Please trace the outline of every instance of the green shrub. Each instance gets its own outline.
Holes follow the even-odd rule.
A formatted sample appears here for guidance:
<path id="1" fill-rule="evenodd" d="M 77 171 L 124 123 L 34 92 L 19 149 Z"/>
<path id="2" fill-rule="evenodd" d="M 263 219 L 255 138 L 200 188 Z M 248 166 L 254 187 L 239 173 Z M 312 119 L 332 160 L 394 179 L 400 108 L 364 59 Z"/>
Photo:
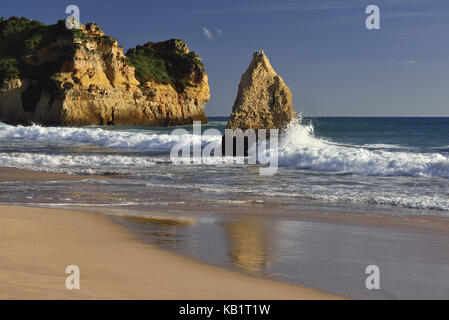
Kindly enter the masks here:
<path id="1" fill-rule="evenodd" d="M 18 68 L 17 67 L 17 63 L 16 59 L 8 57 L 3 57 L 1 58 L 0 59 L 0 80 L 3 80 L 9 78 L 14 78 L 19 76 L 20 72 Z"/>
<path id="2" fill-rule="evenodd" d="M 25 18 L 12 17 L 8 19 L 0 19 L 0 82 L 7 78 L 20 77 L 39 81 L 45 86 L 50 84 L 51 76 L 59 70 L 65 59 L 74 53 L 77 48 L 84 46 L 86 41 L 97 41 L 107 45 L 114 45 L 116 39 L 106 36 L 90 36 L 78 29 L 68 30 L 65 25 L 65 20 L 60 20 L 54 25 L 46 25 L 38 21 L 29 20 Z M 187 49 L 185 42 L 179 39 L 173 39 L 163 42 L 151 43 L 128 50 L 126 57 L 126 61 L 135 68 L 135 75 L 141 84 L 151 81 L 159 83 L 173 85 L 180 93 L 188 86 L 197 85 L 187 80 L 194 71 L 204 73 L 204 67 L 201 61 L 194 52 L 186 53 Z M 58 48 L 59 58 L 55 61 L 40 65 L 34 66 L 25 62 L 40 48 L 56 40 L 59 37 L 81 40 L 81 42 L 62 48 Z M 34 104 L 32 100 L 29 105 Z"/>
<path id="3" fill-rule="evenodd" d="M 27 55 L 32 55 L 38 47 L 44 46 L 49 43 L 55 40 L 59 34 L 69 31 L 60 23 L 53 25 L 47 26 L 39 21 L 35 21 L 24 18 L 11 17 L 9 20 L 0 20 L 0 82 L 6 78 L 21 77 L 35 79 L 49 78 L 48 74 L 56 70 L 58 66 L 56 61 L 53 65 L 48 64 L 44 66 L 38 66 L 36 67 L 26 64 L 24 60 Z"/>
<path id="4" fill-rule="evenodd" d="M 181 40 L 177 39 L 174 39 L 163 42 L 155 43 L 151 43 L 131 49 L 126 53 L 127 61 L 129 64 L 135 67 L 135 74 L 138 81 L 144 83 L 151 81 L 155 81 L 158 83 L 173 85 L 178 91 L 182 92 L 186 86 L 194 85 L 185 80 L 187 76 L 191 74 L 196 69 L 204 73 L 204 67 L 201 61 L 194 52 L 185 53 L 183 49 L 187 45 Z"/>
<path id="5" fill-rule="evenodd" d="M 143 83 L 154 80 L 159 83 L 166 84 L 171 83 L 170 78 L 167 72 L 164 59 L 157 56 L 154 50 L 150 50 L 140 46 L 139 46 L 132 50 L 127 52 L 127 62 L 135 67 L 135 73 L 136 77 L 139 82 Z"/>

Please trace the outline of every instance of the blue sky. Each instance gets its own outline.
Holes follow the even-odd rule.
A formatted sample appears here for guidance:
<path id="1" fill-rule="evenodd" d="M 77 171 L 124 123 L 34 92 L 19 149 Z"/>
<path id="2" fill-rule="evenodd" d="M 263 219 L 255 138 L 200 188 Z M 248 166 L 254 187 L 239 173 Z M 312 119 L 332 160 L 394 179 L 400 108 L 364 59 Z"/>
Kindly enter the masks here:
<path id="1" fill-rule="evenodd" d="M 312 116 L 449 116 L 449 0 L 327 0 L 265 1 L 248 0 L 242 1 L 185 0 L 145 1 L 102 0 L 92 1 L 32 1 L 16 0 L 2 3 L 0 16 L 24 16 L 47 23 L 53 23 L 66 17 L 65 10 L 67 5 L 74 4 L 80 6 L 82 23 L 97 22 L 107 34 L 117 38 L 120 44 L 127 48 L 150 41 L 159 41 L 177 37 L 187 41 L 189 47 L 201 56 L 208 72 L 212 98 L 205 108 L 209 116 L 230 114 L 241 75 L 247 68 L 254 50 L 264 49 L 277 73 L 282 76 L 294 95 L 293 103 L 296 110 Z M 371 4 L 379 5 L 381 13 L 381 30 L 367 30 L 365 26 L 365 8 Z"/>

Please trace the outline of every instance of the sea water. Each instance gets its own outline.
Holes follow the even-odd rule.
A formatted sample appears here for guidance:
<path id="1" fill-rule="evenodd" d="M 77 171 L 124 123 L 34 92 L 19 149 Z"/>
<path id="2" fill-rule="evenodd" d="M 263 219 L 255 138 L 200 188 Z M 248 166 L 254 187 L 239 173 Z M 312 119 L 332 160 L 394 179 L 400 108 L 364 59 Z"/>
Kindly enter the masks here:
<path id="1" fill-rule="evenodd" d="M 0 166 L 42 171 L 76 174 L 127 174 L 127 178 L 108 181 L 86 179 L 80 182 L 62 182 L 44 183 L 38 188 L 29 187 L 27 183 L 16 184 L 11 189 L 11 183 L 0 184 L 0 202 L 21 202 L 33 204 L 117 206 L 182 203 L 280 203 L 290 207 L 307 205 L 330 209 L 365 206 L 373 210 L 381 208 L 387 213 L 418 214 L 449 216 L 449 118 L 322 118 L 305 118 L 298 124 L 290 125 L 279 139 L 279 169 L 274 176 L 260 176 L 256 165 L 235 165 L 230 162 L 217 161 L 210 164 L 173 164 L 170 160 L 170 151 L 173 146 L 198 141 L 204 145 L 221 143 L 221 135 L 211 136 L 178 136 L 170 134 L 173 128 L 127 127 L 116 126 L 68 128 L 56 127 L 0 125 Z M 214 127 L 223 134 L 227 118 L 211 118 L 209 124 L 202 127 L 203 131 Z M 85 193 L 72 193 L 73 184 L 80 184 Z M 191 125 L 184 128 L 192 132 Z"/>
<path id="2" fill-rule="evenodd" d="M 209 124 L 202 127 L 203 131 L 213 128 L 219 131 L 215 136 L 192 135 L 192 126 L 181 127 L 191 132 L 181 136 L 171 135 L 173 128 L 96 126 L 75 128 L 0 125 L 0 166 L 59 173 L 105 175 L 105 180 L 87 176 L 78 181 L 14 181 L 0 182 L 0 203 L 62 208 L 78 208 L 110 214 L 111 219 L 131 229 L 140 239 L 212 264 L 291 283 L 305 285 L 355 298 L 426 298 L 447 299 L 449 295 L 449 235 L 424 230 L 414 231 L 405 228 L 305 221 L 300 213 L 316 216 L 330 213 L 334 215 L 373 214 L 423 221 L 449 216 L 449 118 L 304 118 L 298 123 L 292 124 L 281 134 L 279 142 L 279 168 L 274 176 L 260 176 L 258 165 L 238 165 L 218 159 L 210 164 L 175 164 L 169 159 L 172 146 L 196 143 L 220 145 L 227 118 L 211 118 Z M 365 286 L 365 267 L 376 264 L 381 270 L 381 290 L 367 290 Z"/>

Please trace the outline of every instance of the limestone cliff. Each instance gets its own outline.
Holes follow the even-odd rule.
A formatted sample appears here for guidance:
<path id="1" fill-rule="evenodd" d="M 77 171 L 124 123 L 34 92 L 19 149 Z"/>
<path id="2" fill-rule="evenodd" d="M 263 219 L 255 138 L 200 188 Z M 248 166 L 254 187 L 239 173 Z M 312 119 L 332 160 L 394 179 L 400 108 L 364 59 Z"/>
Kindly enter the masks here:
<path id="1" fill-rule="evenodd" d="M 187 45 L 182 40 L 174 39 L 158 43 L 151 43 L 131 49 L 125 55 L 116 40 L 105 35 L 98 25 L 91 23 L 78 30 L 68 30 L 63 20 L 54 25 L 47 26 L 39 22 L 14 17 L 7 20 L 3 19 L 0 23 L 0 121 L 13 124 L 40 123 L 46 125 L 122 125 L 163 126 L 189 124 L 196 120 L 207 121 L 204 111 L 205 104 L 210 99 L 207 74 L 199 57 L 188 49 Z"/>
<path id="2" fill-rule="evenodd" d="M 281 77 L 277 75 L 263 51 L 256 51 L 248 68 L 242 76 L 237 95 L 227 127 L 230 129 L 240 129 L 244 130 L 249 129 L 282 129 L 293 119 L 297 117 L 296 113 L 292 106 L 292 94 Z"/>

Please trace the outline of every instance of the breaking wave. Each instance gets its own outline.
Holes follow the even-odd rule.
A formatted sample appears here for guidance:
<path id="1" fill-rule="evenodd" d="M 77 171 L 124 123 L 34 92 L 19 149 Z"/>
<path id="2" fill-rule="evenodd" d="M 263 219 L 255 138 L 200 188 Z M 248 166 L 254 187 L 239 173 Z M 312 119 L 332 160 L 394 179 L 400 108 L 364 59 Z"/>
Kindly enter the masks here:
<path id="1" fill-rule="evenodd" d="M 189 143 L 190 139 L 200 141 L 201 137 L 189 134 L 181 135 L 172 135 L 168 132 L 164 133 L 153 131 L 136 130 L 120 131 L 115 131 L 98 128 L 43 127 L 39 125 L 25 126 L 6 126 L 0 127 L 0 139 L 21 139 L 31 141 L 56 142 L 65 142 L 84 143 L 113 149 L 154 150 L 170 150 L 174 145 L 178 144 Z M 221 137 L 207 136 L 202 137 L 204 143 L 220 141 Z"/>
<path id="2" fill-rule="evenodd" d="M 12 167 L 37 171 L 43 171 L 74 174 L 94 174 L 117 173 L 129 174 L 138 172 L 162 162 L 153 158 L 145 157 L 126 156 L 114 155 L 65 155 L 26 153 L 0 153 L 0 167 Z"/>
<path id="3" fill-rule="evenodd" d="M 367 145 L 363 146 L 349 145 L 343 145 L 315 136 L 313 125 L 306 125 L 296 122 L 289 125 L 280 138 L 279 145 L 279 166 L 289 167 L 319 171 L 329 171 L 355 174 L 389 176 L 427 176 L 445 178 L 449 178 L 449 155 L 443 152 L 422 153 L 418 151 L 404 149 L 391 145 Z M 106 130 L 102 128 L 67 128 L 34 126 L 9 126 L 0 123 L 0 140 L 11 139 L 39 143 L 43 142 L 54 144 L 62 143 L 94 145 L 110 149 L 125 149 L 135 151 L 161 151 L 164 156 L 168 156 L 171 148 L 175 145 L 183 145 L 202 140 L 203 145 L 211 143 L 221 143 L 221 134 L 204 136 L 194 135 L 188 133 L 181 135 L 173 135 L 168 131 L 159 132 L 154 130 Z M 2 153 L 0 157 L 0 165 L 16 164 L 22 167 L 41 166 L 52 168 L 70 168 L 90 170 L 107 166 L 121 172 L 120 166 L 125 167 L 133 164 L 137 166 L 154 164 L 155 158 L 115 155 L 53 155 L 25 153 Z M 208 162 L 215 164 L 224 163 L 219 161 Z"/>
<path id="4" fill-rule="evenodd" d="M 358 146 L 342 146 L 320 138 L 315 136 L 313 126 L 292 123 L 288 126 L 280 140 L 279 151 L 279 165 L 321 171 L 330 171 L 359 174 L 368 175 L 382 175 L 387 176 L 398 175 L 413 176 L 417 175 L 449 178 L 449 158 L 447 154 L 437 153 L 425 153 L 402 151 L 371 150 L 371 149 Z"/>

